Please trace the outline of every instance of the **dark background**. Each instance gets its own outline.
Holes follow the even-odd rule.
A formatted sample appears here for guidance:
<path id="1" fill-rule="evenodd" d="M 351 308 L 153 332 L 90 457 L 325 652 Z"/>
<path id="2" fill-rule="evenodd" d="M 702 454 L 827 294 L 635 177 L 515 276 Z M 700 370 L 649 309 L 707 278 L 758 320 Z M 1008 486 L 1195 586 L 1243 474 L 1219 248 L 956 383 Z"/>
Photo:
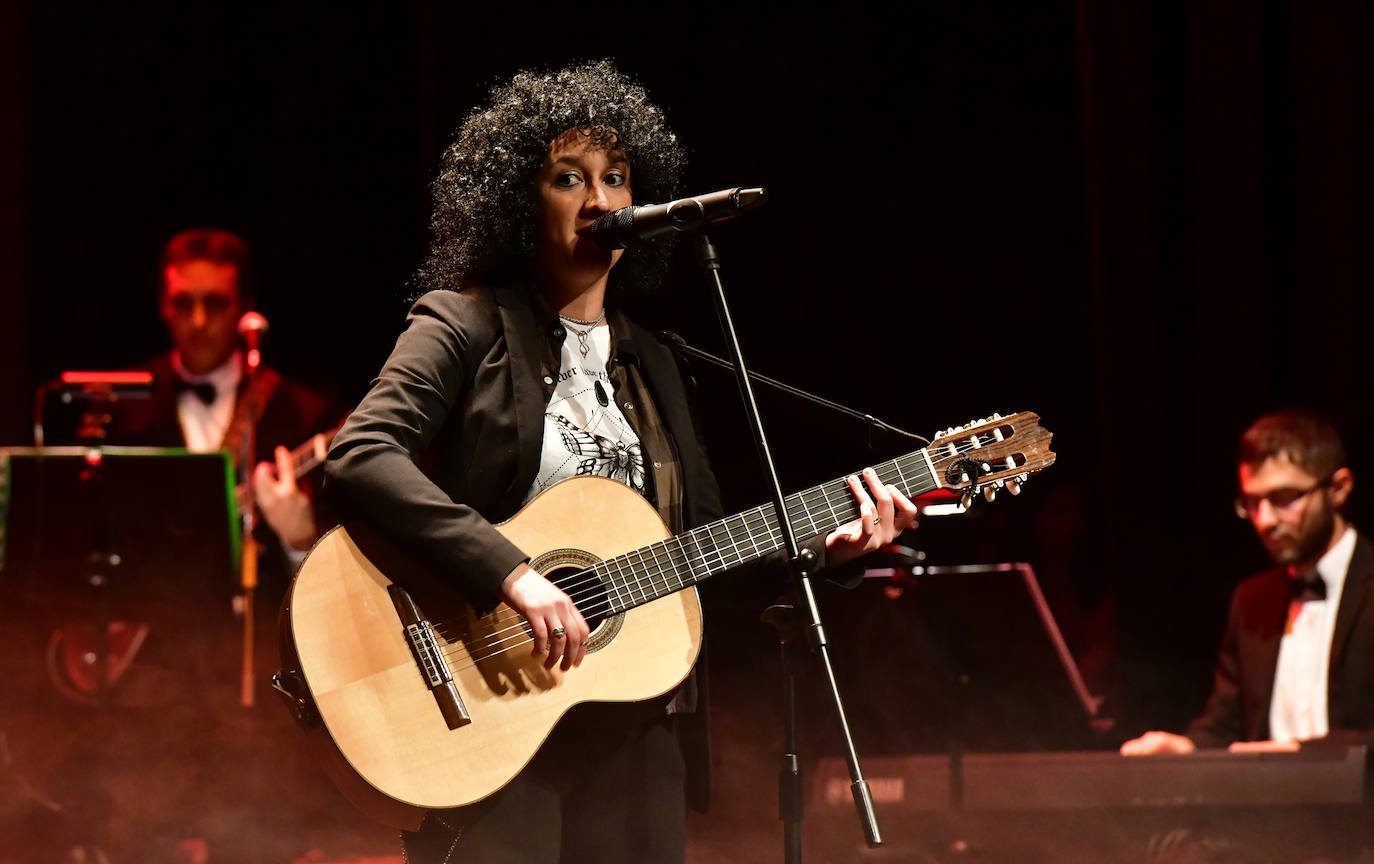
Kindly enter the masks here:
<path id="1" fill-rule="evenodd" d="M 1179 728 L 1201 707 L 1230 588 L 1264 560 L 1247 527 L 1232 516 L 1234 440 L 1257 413 L 1293 402 L 1326 411 L 1346 434 L 1357 476 L 1365 477 L 1371 418 L 1364 336 L 1372 313 L 1374 13 L 1367 4 L 1101 2 L 1034 4 L 850 4 L 827 10 L 684 5 L 332 4 L 7 4 L 0 17 L 3 224 L 0 254 L 0 445 L 29 443 L 32 388 L 67 368 L 122 368 L 166 347 L 155 305 L 157 252 L 176 230 L 210 223 L 241 233 L 258 257 L 260 308 L 272 322 L 267 359 L 290 375 L 356 401 L 402 325 L 409 278 L 426 247 L 427 189 L 449 134 L 491 85 L 518 69 L 607 56 L 643 81 L 689 148 L 688 191 L 760 183 L 772 193 L 767 208 L 715 232 L 747 357 L 755 368 L 923 434 L 994 412 L 1037 411 L 1054 434 L 1059 463 L 1014 498 L 953 521 L 928 520 L 910 541 L 940 563 L 1026 559 L 1038 570 L 1072 644 L 1118 722 L 1102 746 L 1146 728 Z M 783 485 L 794 490 L 909 449 L 899 441 L 805 407 L 764 399 Z M 713 456 L 730 504 L 742 509 L 766 498 L 730 380 L 699 369 Z M 686 270 L 648 321 L 717 351 L 721 340 L 705 292 Z M 770 659 L 768 638 L 739 592 L 716 592 L 715 655 Z M 723 743 L 729 759 L 729 662 L 715 662 L 727 701 Z M 901 643 L 858 660 L 900 666 Z M 1368 492 L 1354 498 L 1355 521 L 1370 525 Z M 858 714 L 883 694 L 847 693 Z M 856 601 L 825 595 L 845 621 Z"/>

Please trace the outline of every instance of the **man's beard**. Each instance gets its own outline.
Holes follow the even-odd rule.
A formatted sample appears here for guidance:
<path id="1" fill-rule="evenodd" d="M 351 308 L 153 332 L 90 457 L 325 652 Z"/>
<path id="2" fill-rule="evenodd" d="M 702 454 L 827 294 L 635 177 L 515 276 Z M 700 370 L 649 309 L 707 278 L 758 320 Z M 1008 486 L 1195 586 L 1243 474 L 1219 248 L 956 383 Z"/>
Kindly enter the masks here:
<path id="1" fill-rule="evenodd" d="M 1334 512 L 1329 506 L 1322 506 L 1320 512 L 1314 515 L 1311 523 L 1300 527 L 1294 532 L 1286 535 L 1296 541 L 1277 549 L 1267 546 L 1275 563 L 1287 565 L 1315 561 L 1324 553 L 1331 540 L 1335 525 Z"/>

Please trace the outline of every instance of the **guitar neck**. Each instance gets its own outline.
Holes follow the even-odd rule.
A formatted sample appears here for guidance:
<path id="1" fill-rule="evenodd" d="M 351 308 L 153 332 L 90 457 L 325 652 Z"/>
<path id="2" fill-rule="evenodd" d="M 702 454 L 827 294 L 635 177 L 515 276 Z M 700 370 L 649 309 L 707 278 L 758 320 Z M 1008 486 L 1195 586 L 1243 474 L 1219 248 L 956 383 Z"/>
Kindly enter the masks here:
<path id="1" fill-rule="evenodd" d="M 632 552 L 596 563 L 593 568 L 607 587 L 611 614 L 626 610 L 699 583 L 716 574 L 780 550 L 785 545 L 772 503 L 717 521 Z M 859 510 L 845 478 L 839 478 L 784 498 L 787 514 L 797 540 L 827 533 L 857 517 Z M 922 449 L 873 467 L 882 482 L 896 487 L 911 499 L 940 487 L 926 450 Z"/>
<path id="2" fill-rule="evenodd" d="M 295 478 L 300 479 L 324 462 L 328 451 L 328 445 L 336 429 L 326 433 L 316 434 L 290 452 L 290 460 Z M 241 513 L 252 504 L 251 484 L 242 483 L 237 486 L 235 491 L 237 503 Z"/>
<path id="3" fill-rule="evenodd" d="M 317 434 L 309 440 L 291 451 L 290 457 L 294 472 L 294 476 L 298 479 L 304 476 L 323 463 L 327 455 L 330 436 L 323 434 Z"/>

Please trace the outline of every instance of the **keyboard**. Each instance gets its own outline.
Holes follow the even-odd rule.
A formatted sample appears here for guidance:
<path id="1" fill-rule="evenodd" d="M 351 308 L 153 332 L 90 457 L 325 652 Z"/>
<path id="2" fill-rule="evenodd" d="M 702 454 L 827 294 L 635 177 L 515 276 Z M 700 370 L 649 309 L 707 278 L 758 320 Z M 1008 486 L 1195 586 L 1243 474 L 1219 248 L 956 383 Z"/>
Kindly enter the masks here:
<path id="1" fill-rule="evenodd" d="M 865 848 L 854 811 L 847 770 L 842 759 L 818 759 L 808 784 L 811 794 L 806 812 L 808 859 L 829 864 L 888 862 L 946 864 L 1171 864 L 1184 861 L 1308 864 L 1313 861 L 1354 862 L 1374 848 L 1374 808 L 1365 781 L 1367 755 L 1364 747 L 1275 754 L 1234 754 L 1224 751 L 1202 751 L 1184 756 L 1123 757 L 1114 752 L 971 753 L 954 760 L 942 755 L 870 756 L 861 759 L 886 844 L 878 849 Z"/>
<path id="2" fill-rule="evenodd" d="M 1079 752 L 972 753 L 955 760 L 943 755 L 868 757 L 861 763 L 877 803 L 918 810 L 1004 811 L 1231 806 L 1324 805 L 1359 804 L 1365 800 L 1365 746 L 1269 754 L 1235 754 L 1220 750 L 1168 756 L 1126 757 L 1107 751 Z M 818 768 L 825 803 L 850 800 L 848 773 L 842 760 L 822 760 Z"/>

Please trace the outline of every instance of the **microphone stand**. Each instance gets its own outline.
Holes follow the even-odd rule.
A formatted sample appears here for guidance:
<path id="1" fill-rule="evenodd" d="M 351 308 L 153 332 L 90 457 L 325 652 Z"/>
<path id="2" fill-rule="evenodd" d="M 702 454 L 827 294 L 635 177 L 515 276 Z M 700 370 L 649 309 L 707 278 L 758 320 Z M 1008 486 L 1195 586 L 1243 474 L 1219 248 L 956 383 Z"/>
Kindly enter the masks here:
<path id="1" fill-rule="evenodd" d="M 259 550 L 254 532 L 257 524 L 257 509 L 253 492 L 252 480 L 256 455 L 257 426 L 259 418 L 258 389 L 261 354 L 254 343 L 246 353 L 245 364 L 248 378 L 246 396 L 248 403 L 241 443 L 239 462 L 239 473 L 241 481 L 249 491 L 240 513 L 242 539 L 241 543 L 240 582 L 243 603 L 242 658 L 241 662 L 240 703 L 243 708 L 252 708 L 255 702 L 254 673 L 254 612 Z"/>
<path id="2" fill-rule="evenodd" d="M 801 825 L 803 813 L 802 776 L 796 736 L 796 673 L 792 655 L 799 635 L 797 618 L 794 605 L 778 603 L 766 608 L 760 619 L 774 626 L 777 632 L 783 680 L 784 749 L 779 768 L 778 779 L 779 817 L 783 823 L 784 841 L 784 860 L 790 862 L 801 861 Z"/>
<path id="3" fill-rule="evenodd" d="M 112 549 L 109 523 L 110 503 L 103 452 L 105 437 L 104 423 L 107 419 L 108 402 L 98 394 L 94 394 L 86 409 L 78 438 L 87 449 L 79 478 L 95 506 L 87 560 L 86 585 L 91 589 L 95 602 L 95 648 L 96 670 L 94 704 L 101 708 L 106 707 L 110 688 L 110 657 L 111 595 L 114 571 L 120 562 L 120 555 Z"/>
<path id="4" fill-rule="evenodd" d="M 928 446 L 931 442 L 925 437 L 897 427 L 871 415 L 856 410 L 757 372 L 749 371 L 748 375 L 751 380 L 768 386 L 776 390 L 866 424 L 871 429 L 876 428 L 917 440 Z M 678 334 L 672 331 L 663 330 L 656 333 L 660 340 L 666 342 L 671 350 L 686 356 L 706 361 L 726 371 L 735 372 L 736 368 L 732 362 L 688 343 Z"/>
<path id="5" fill-rule="evenodd" d="M 873 848 L 882 844 L 870 789 L 861 771 L 828 651 L 828 643 L 809 577 L 816 558 L 809 550 L 799 551 L 750 382 L 750 375 L 746 367 L 734 327 L 720 273 L 720 260 L 714 246 L 704 233 L 696 234 L 696 249 L 698 262 L 713 294 L 717 312 L 760 458 L 770 484 L 776 518 L 790 561 L 799 623 L 813 652 L 817 657 L 831 698 L 845 748 L 852 793 L 868 847 Z M 800 862 L 800 844 L 787 841 L 788 862 Z M 800 829 L 798 813 L 797 828 L 787 827 L 789 838 Z"/>

